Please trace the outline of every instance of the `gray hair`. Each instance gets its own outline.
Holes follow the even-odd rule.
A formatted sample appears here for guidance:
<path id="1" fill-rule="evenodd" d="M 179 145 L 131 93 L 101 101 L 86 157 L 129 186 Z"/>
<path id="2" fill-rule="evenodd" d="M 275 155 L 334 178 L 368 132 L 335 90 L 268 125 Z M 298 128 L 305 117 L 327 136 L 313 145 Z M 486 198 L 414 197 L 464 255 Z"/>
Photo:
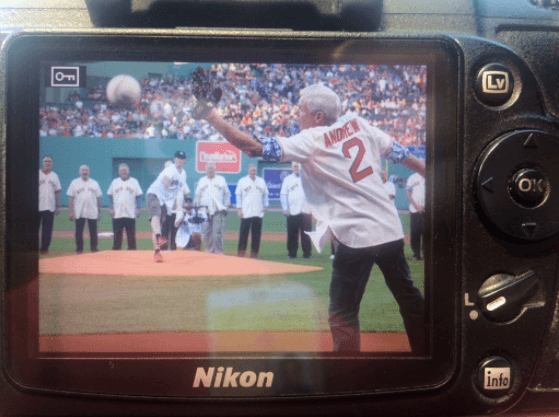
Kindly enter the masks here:
<path id="1" fill-rule="evenodd" d="M 300 105 L 304 99 L 306 101 L 308 112 L 313 113 L 320 111 L 324 112 L 325 119 L 328 125 L 333 124 L 339 117 L 341 110 L 341 100 L 335 92 L 326 86 L 319 84 L 312 84 L 302 90 L 299 102 Z"/>
<path id="2" fill-rule="evenodd" d="M 130 169 L 128 165 L 124 163 L 120 163 L 122 164 L 119 164 L 118 168 L 120 172 L 121 167 L 122 168 L 125 167 L 128 171 L 129 173 L 130 171 Z"/>

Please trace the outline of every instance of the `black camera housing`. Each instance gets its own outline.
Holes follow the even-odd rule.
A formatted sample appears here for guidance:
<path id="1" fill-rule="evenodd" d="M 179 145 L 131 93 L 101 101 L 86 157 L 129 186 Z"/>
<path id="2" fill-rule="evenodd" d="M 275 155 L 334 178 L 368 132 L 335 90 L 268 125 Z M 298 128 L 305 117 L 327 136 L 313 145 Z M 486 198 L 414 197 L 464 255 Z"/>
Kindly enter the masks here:
<path id="1" fill-rule="evenodd" d="M 3 50 L 3 180 L 3 281 L 2 322 L 3 372 L 0 388 L 0 412 L 7 415 L 95 414 L 180 415 L 319 415 L 471 415 L 501 412 L 515 406 L 522 411 L 559 409 L 557 358 L 557 298 L 559 219 L 555 209 L 558 205 L 559 95 L 558 15 L 522 0 L 507 2 L 490 0 L 474 5 L 469 2 L 415 3 L 348 2 L 331 9 L 311 3 L 247 3 L 146 2 L 143 8 L 126 1 L 104 2 L 105 9 L 88 4 L 92 22 L 101 27 L 84 30 L 77 27 L 15 30 L 5 39 Z M 427 289 L 433 331 L 429 358 L 393 359 L 367 364 L 354 358 L 329 358 L 316 367 L 316 359 L 268 358 L 269 363 L 256 365 L 254 358 L 189 358 L 182 369 L 192 375 L 200 365 L 268 370 L 298 364 L 337 388 L 307 395 L 214 393 L 195 394 L 173 388 L 170 396 L 160 386 L 181 386 L 182 376 L 169 373 L 174 367 L 172 359 L 102 357 L 93 359 L 39 356 L 33 347 L 37 324 L 30 320 L 20 325 L 21 318 L 35 315 L 37 260 L 33 226 L 25 223 L 36 202 L 30 192 L 20 192 L 36 185 L 35 172 L 14 176 L 17 167 L 39 165 L 37 142 L 24 140 L 38 130 L 36 117 L 22 117 L 22 109 L 37 109 L 37 78 L 34 63 L 47 57 L 58 59 L 171 59 L 187 46 L 190 55 L 244 59 L 252 54 L 270 62 L 279 56 L 288 61 L 307 54 L 309 62 L 329 61 L 338 47 L 345 49 L 345 56 L 398 56 L 399 62 L 430 61 L 432 112 L 427 128 L 433 139 L 427 150 L 428 184 L 431 193 L 428 218 L 430 253 L 425 272 L 433 276 Z M 509 369 L 508 381 L 490 379 L 487 385 L 504 384 L 507 389 L 484 389 L 486 369 Z M 142 379 L 148 374 L 155 376 L 150 384 L 129 385 L 129 379 Z M 210 29 L 192 27 L 200 14 Z M 264 29 L 259 31 L 261 17 L 273 15 Z M 95 388 L 115 383 L 112 393 Z M 48 382 L 54 375 L 61 375 L 58 386 Z M 63 12 L 70 16 L 77 11 L 69 8 Z"/>

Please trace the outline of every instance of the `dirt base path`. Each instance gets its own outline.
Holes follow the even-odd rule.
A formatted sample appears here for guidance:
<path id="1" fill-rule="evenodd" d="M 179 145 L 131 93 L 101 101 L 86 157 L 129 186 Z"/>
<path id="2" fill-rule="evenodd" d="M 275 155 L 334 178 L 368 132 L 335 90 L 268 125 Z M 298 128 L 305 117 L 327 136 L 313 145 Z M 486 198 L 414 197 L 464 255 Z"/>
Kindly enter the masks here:
<path id="1" fill-rule="evenodd" d="M 136 353 L 207 352 L 331 352 L 333 347 L 331 334 L 327 332 L 221 332 L 215 333 L 197 332 L 195 333 L 158 333 L 48 336 L 41 336 L 39 342 L 40 352 L 51 353 L 61 352 L 68 353 Z M 361 352 L 396 352 L 400 353 L 411 352 L 406 333 L 363 333 L 361 337 Z"/>

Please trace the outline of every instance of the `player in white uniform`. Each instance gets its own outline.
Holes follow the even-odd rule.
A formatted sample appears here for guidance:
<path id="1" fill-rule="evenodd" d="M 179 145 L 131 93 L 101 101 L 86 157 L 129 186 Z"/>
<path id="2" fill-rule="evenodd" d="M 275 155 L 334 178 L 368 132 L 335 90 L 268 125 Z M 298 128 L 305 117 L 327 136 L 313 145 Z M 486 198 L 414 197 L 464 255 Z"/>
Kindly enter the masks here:
<path id="1" fill-rule="evenodd" d="M 425 198 L 425 179 L 416 173 L 413 173 L 408 179 L 406 187 L 409 204 L 410 218 L 410 242 L 414 261 L 422 260 L 422 246 L 424 243 L 424 220 Z"/>
<path id="2" fill-rule="evenodd" d="M 166 221 L 162 227 L 162 235 L 169 239 L 170 247 L 171 250 L 176 250 L 177 246 L 176 241 L 177 241 L 176 237 L 178 232 L 178 228 L 176 225 L 176 223 L 178 216 L 183 209 L 186 200 L 190 200 L 190 189 L 188 185 L 184 184 L 182 191 L 177 194 L 175 202 L 172 209 L 171 215 L 167 217 Z M 163 246 L 162 250 L 165 250 L 166 245 Z"/>
<path id="3" fill-rule="evenodd" d="M 98 182 L 89 177 L 90 171 L 88 165 L 82 165 L 79 171 L 80 177 L 72 181 L 67 192 L 69 199 L 69 212 L 70 220 L 75 222 L 76 253 L 79 254 L 83 253 L 83 232 L 87 221 L 90 237 L 90 246 L 91 252 L 98 252 L 97 220 L 102 220 L 101 204 L 102 192 Z"/>
<path id="4" fill-rule="evenodd" d="M 197 251 L 201 251 L 202 235 L 207 224 L 208 217 L 205 210 L 195 210 L 192 206 L 192 199 L 186 198 L 181 209 L 177 210 L 175 223 L 175 227 L 177 227 L 176 240 L 176 246 L 183 249 L 193 249 Z"/>
<path id="5" fill-rule="evenodd" d="M 161 228 L 166 216 L 171 213 L 178 193 L 182 192 L 184 185 L 187 179 L 186 173 L 183 168 L 186 161 L 186 154 L 182 151 L 176 151 L 174 158 L 174 164 L 170 165 L 161 172 L 157 178 L 151 185 L 147 191 L 146 196 L 146 204 L 148 209 L 152 230 L 153 240 L 155 248 L 154 258 L 156 262 L 162 262 L 163 258 L 161 254 L 161 246 L 168 243 L 168 239 L 162 236 Z"/>
<path id="6" fill-rule="evenodd" d="M 257 176 L 257 166 L 252 164 L 248 166 L 248 175 L 239 180 L 235 191 L 236 197 L 236 206 L 239 210 L 239 216 L 241 219 L 238 248 L 238 257 L 244 257 L 246 252 L 249 232 L 251 232 L 251 258 L 258 258 L 262 229 L 263 218 L 269 207 L 269 192 L 266 184 L 263 178 Z"/>
<path id="7" fill-rule="evenodd" d="M 177 196 L 174 205 L 170 208 L 166 205 L 167 214 L 161 228 L 163 237 L 169 240 L 169 244 L 161 245 L 161 250 L 167 250 L 170 246 L 170 250 L 176 250 L 176 237 L 177 229 L 175 225 L 177 210 L 182 209 L 185 199 L 189 198 L 190 190 L 187 184 L 185 182 L 182 192 L 177 193 Z M 166 161 L 164 165 L 165 168 L 173 164 L 173 161 Z"/>
<path id="8" fill-rule="evenodd" d="M 319 253 L 331 236 L 337 244 L 330 287 L 329 320 L 335 351 L 360 351 L 359 308 L 372 267 L 376 263 L 383 273 L 387 284 L 399 305 L 412 350 L 417 354 L 425 354 L 427 350 L 427 333 L 425 320 L 423 295 L 414 284 L 404 253 L 403 229 L 396 208 L 383 189 L 381 175 L 381 156 L 425 175 L 425 165 L 389 136 L 353 113 L 339 118 L 341 103 L 337 95 L 327 87 L 316 84 L 302 89 L 298 113 L 300 133 L 291 137 L 264 138 L 260 143 L 223 120 L 211 106 L 197 108 L 198 116 L 205 119 L 231 143 L 252 157 L 262 156 L 267 161 L 294 161 L 300 163 L 303 189 L 318 224 L 312 238 Z"/>
<path id="9" fill-rule="evenodd" d="M 383 169 L 381 173 L 382 180 L 383 182 L 383 186 L 389 197 L 391 201 L 394 201 L 396 197 L 396 190 L 395 186 L 393 182 L 388 181 L 388 175 L 385 169 Z"/>
<path id="10" fill-rule="evenodd" d="M 287 219 L 287 240 L 288 258 L 297 258 L 299 235 L 301 236 L 301 244 L 304 258 L 311 258 L 311 241 L 309 236 L 306 232 L 312 231 L 312 215 L 308 211 L 305 195 L 302 187 L 300 173 L 300 164 L 296 162 L 292 162 L 292 174 L 288 175 L 283 181 L 280 193 L 280 198 L 283 212 Z"/>
<path id="11" fill-rule="evenodd" d="M 119 177 L 114 179 L 111 183 L 107 192 L 110 200 L 110 212 L 113 219 L 113 231 L 114 233 L 113 250 L 121 250 L 122 244 L 123 230 L 126 230 L 128 250 L 136 250 L 136 218 L 139 218 L 141 213 L 141 197 L 143 193 L 137 180 L 130 176 L 130 171 L 128 165 L 124 164 L 119 164 Z"/>
<path id="12" fill-rule="evenodd" d="M 227 215 L 227 209 L 231 203 L 231 194 L 224 177 L 216 174 L 216 165 L 212 162 L 206 163 L 206 176 L 202 177 L 197 184 L 196 188 L 194 201 L 195 205 L 206 207 L 209 220 L 208 226 L 205 230 L 203 237 L 206 252 L 218 254 L 223 254 L 223 247 L 225 227 L 225 218 Z"/>
<path id="13" fill-rule="evenodd" d="M 41 230 L 41 237 L 40 254 L 47 254 L 51 243 L 54 217 L 59 214 L 61 186 L 57 174 L 52 171 L 53 163 L 53 159 L 49 156 L 45 156 L 42 161 L 43 167 L 39 172 L 39 210 L 38 208 L 39 227 Z"/>

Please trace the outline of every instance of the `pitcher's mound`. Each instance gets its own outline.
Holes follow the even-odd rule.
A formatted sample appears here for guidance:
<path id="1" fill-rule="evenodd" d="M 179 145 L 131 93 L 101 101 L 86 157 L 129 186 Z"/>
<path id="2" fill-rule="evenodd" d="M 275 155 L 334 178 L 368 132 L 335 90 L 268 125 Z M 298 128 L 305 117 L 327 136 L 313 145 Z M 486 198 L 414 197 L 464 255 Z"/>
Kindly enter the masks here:
<path id="1" fill-rule="evenodd" d="M 236 276 L 259 275 L 286 274 L 302 273 L 323 270 L 321 267 L 274 262 L 255 259 L 218 255 L 194 251 L 175 251 L 163 253 L 163 263 L 155 263 L 152 251 L 106 251 L 88 254 L 40 259 L 39 272 L 44 273 L 82 275 L 150 276 Z"/>

